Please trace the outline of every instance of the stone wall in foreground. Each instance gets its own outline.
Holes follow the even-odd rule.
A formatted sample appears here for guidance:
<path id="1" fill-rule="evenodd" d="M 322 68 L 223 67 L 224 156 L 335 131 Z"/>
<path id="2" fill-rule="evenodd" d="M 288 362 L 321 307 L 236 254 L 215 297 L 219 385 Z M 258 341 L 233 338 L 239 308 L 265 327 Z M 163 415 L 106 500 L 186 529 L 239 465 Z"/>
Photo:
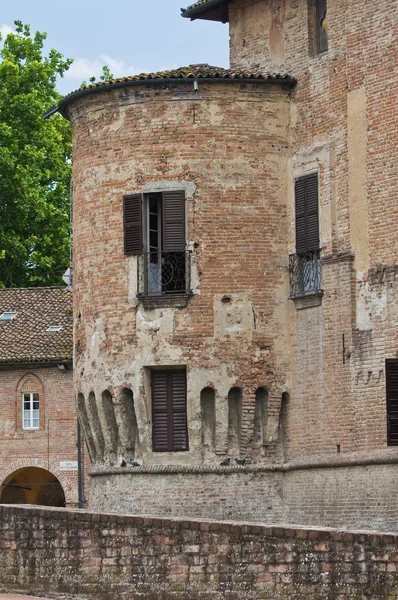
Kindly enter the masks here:
<path id="1" fill-rule="evenodd" d="M 247 524 L 232 522 L 189 521 L 52 509 L 0 506 L 0 587 L 6 591 L 32 592 L 54 597 L 61 594 L 63 598 L 84 598 L 130 600 L 170 600 L 225 599 L 234 600 L 275 599 L 316 600 L 325 598 L 337 600 L 368 598 L 373 600 L 398 598 L 398 535 L 364 532 L 358 533 Z"/>

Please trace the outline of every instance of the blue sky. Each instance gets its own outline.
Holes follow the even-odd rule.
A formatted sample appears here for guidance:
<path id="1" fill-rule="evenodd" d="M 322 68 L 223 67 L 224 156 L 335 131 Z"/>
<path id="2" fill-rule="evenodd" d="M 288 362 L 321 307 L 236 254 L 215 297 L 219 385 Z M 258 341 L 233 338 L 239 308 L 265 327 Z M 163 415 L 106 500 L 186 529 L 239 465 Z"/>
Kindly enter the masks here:
<path id="1" fill-rule="evenodd" d="M 168 69 L 198 63 L 206 63 L 223 67 L 228 67 L 228 25 L 203 21 L 192 22 L 180 16 L 180 7 L 185 7 L 192 2 L 181 0 L 115 0 L 111 2 L 104 0 L 69 0 L 63 3 L 46 0 L 2 0 L 0 11 L 0 29 L 4 35 L 12 28 L 15 19 L 31 25 L 33 31 L 47 31 L 48 48 L 55 48 L 67 57 L 73 58 L 75 62 L 58 86 L 60 93 L 65 94 L 78 88 L 83 80 L 99 75 L 103 64 L 108 64 L 115 77 Z"/>

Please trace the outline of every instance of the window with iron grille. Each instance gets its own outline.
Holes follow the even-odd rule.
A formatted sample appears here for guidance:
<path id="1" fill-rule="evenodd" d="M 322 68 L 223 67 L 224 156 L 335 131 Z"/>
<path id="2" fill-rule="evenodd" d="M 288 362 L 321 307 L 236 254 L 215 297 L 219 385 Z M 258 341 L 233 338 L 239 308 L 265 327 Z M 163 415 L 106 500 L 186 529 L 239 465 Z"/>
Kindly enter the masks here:
<path id="1" fill-rule="evenodd" d="M 143 194 L 135 194 L 124 197 L 124 243 L 126 255 L 138 255 L 138 296 L 169 296 L 189 293 L 190 287 L 190 266 L 189 253 L 186 249 L 185 218 L 185 193 L 180 190 Z"/>
<path id="2" fill-rule="evenodd" d="M 24 392 L 22 395 L 22 402 L 23 424 L 23 430 L 34 430 L 39 429 L 40 424 L 39 413 L 39 393 L 28 393 Z"/>
<path id="3" fill-rule="evenodd" d="M 389 446 L 398 446 L 398 359 L 386 359 L 386 389 L 387 411 L 387 442 Z"/>
<path id="4" fill-rule="evenodd" d="M 187 416 L 186 373 L 185 369 L 177 370 L 151 370 L 151 377 L 152 399 L 152 443 L 154 452 L 162 452 L 185 451 L 189 450 L 188 439 Z"/>
<path id="5" fill-rule="evenodd" d="M 295 179 L 295 217 L 296 253 L 289 256 L 290 285 L 292 297 L 313 293 L 321 289 L 321 271 L 320 256 L 319 223 L 318 173 L 313 173 Z"/>

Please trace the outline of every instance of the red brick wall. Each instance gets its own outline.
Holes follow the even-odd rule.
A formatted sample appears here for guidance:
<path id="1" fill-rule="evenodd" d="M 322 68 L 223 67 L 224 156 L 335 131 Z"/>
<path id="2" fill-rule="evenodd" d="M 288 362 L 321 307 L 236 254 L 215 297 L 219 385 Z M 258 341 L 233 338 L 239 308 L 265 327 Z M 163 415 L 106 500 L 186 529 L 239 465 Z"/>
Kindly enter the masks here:
<path id="1" fill-rule="evenodd" d="M 64 490 L 67 504 L 76 505 L 78 501 L 78 493 L 77 472 L 60 470 L 60 461 L 77 461 L 76 436 L 76 415 L 73 389 L 72 370 L 61 371 L 55 366 L 45 367 L 9 368 L 2 367 L 0 371 L 0 407 L 2 416 L 0 427 L 0 484 L 8 481 L 13 473 L 21 468 L 36 467 L 52 472 L 60 482 Z M 22 408 L 21 391 L 22 387 L 26 391 L 31 388 L 39 393 L 40 409 L 40 430 L 22 430 Z"/>
<path id="2" fill-rule="evenodd" d="M 296 457 L 305 454 L 334 454 L 338 444 L 342 452 L 350 453 L 385 447 L 387 442 L 384 362 L 386 358 L 395 358 L 398 352 L 396 274 L 398 259 L 398 221 L 396 217 L 398 140 L 398 108 L 394 70 L 397 64 L 398 2 L 370 2 L 362 4 L 328 0 L 328 51 L 317 55 L 312 52 L 308 26 L 310 2 L 306 0 L 263 2 L 248 0 L 234 0 L 230 6 L 231 46 L 231 64 L 233 68 L 289 73 L 297 78 L 298 84 L 292 97 L 288 179 L 291 230 L 288 250 L 294 252 L 293 179 L 297 176 L 312 170 L 319 171 L 322 254 L 325 258 L 323 269 L 323 306 L 299 311 L 290 303 L 291 344 L 293 349 L 290 382 L 291 400 L 288 413 L 288 454 Z M 346 350 L 343 363 L 343 333 Z M 361 130 L 366 139 L 360 139 Z"/>
<path id="3" fill-rule="evenodd" d="M 125 386 L 134 391 L 140 436 L 139 456 L 147 463 L 168 460 L 151 453 L 151 425 L 150 400 L 145 385 L 144 367 L 186 364 L 188 377 L 188 414 L 190 429 L 190 453 L 173 455 L 172 460 L 201 463 L 200 412 L 200 390 L 212 385 L 217 391 L 217 462 L 228 453 L 226 434 L 228 390 L 236 385 L 244 388 L 242 455 L 247 456 L 252 450 L 255 390 L 262 385 L 270 392 L 269 413 L 277 420 L 286 378 L 286 355 L 280 323 L 286 313 L 288 292 L 283 249 L 287 240 L 284 200 L 285 190 L 279 169 L 285 169 L 285 155 L 287 141 L 288 91 L 272 85 L 210 84 L 200 81 L 199 94 L 194 93 L 192 85 L 171 83 L 123 90 L 123 101 L 118 91 L 81 98 L 69 107 L 74 139 L 74 295 L 76 310 L 75 380 L 77 392 L 82 392 L 86 401 L 89 427 L 99 426 L 102 431 L 92 431 L 94 442 L 105 445 L 105 463 L 117 464 L 129 451 L 124 443 L 117 446 L 100 397 L 105 389 L 112 393 L 117 423 L 123 421 L 118 417 L 120 389 Z M 166 308 L 146 312 L 137 300 L 136 257 L 126 257 L 123 252 L 122 203 L 124 194 L 146 191 L 148 185 L 187 187 L 187 247 L 192 249 L 193 295 L 186 309 Z M 89 406 L 88 397 L 94 390 L 97 407 Z M 270 444 L 270 455 L 275 454 L 275 434 Z M 224 294 L 231 298 L 230 307 L 222 304 Z M 231 322 L 228 330 L 223 320 Z"/>
<path id="4" fill-rule="evenodd" d="M 166 600 L 177 597 L 184 600 L 209 599 L 254 600 L 259 598 L 276 599 L 314 600 L 326 597 L 388 599 L 398 598 L 397 556 L 397 535 L 342 532 L 329 529 L 310 529 L 279 527 L 228 522 L 162 519 L 59 510 L 0 507 L 0 577 L 2 588 L 8 591 L 60 594 L 66 598 L 88 598 L 105 599 L 116 596 L 121 600 L 132 600 L 144 597 L 150 600 L 161 597 Z"/>

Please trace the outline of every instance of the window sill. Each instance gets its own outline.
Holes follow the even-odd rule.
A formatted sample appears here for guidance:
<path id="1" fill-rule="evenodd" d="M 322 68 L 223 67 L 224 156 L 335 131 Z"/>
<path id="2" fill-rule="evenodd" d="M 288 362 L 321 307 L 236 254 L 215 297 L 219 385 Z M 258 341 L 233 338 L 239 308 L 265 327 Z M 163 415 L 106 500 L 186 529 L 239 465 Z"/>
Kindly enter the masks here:
<path id="1" fill-rule="evenodd" d="M 191 291 L 190 293 L 174 294 L 157 296 L 155 295 L 138 295 L 137 297 L 139 301 L 143 304 L 144 309 L 150 310 L 158 308 L 162 308 L 166 307 L 173 308 L 184 308 L 188 305 L 188 301 L 192 295 Z"/>
<path id="2" fill-rule="evenodd" d="M 322 304 L 322 299 L 324 294 L 323 290 L 317 290 L 312 292 L 304 293 L 302 295 L 290 296 L 289 300 L 290 299 L 294 301 L 297 310 L 319 306 Z"/>

